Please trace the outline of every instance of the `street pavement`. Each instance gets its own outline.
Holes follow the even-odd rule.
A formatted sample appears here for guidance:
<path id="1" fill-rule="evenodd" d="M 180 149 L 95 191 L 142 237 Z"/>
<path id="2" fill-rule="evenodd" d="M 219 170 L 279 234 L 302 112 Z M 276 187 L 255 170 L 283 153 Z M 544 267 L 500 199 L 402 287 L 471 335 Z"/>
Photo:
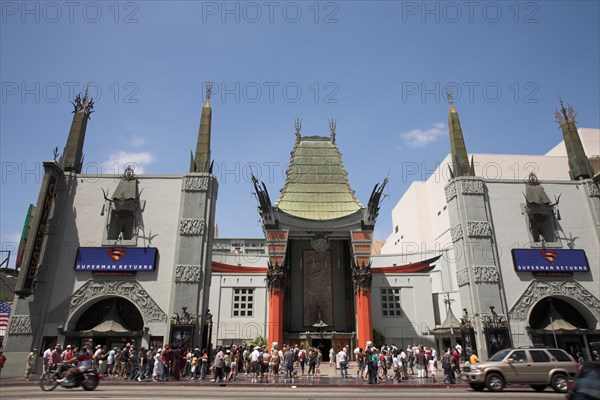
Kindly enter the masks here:
<path id="1" fill-rule="evenodd" d="M 406 388 L 421 388 L 425 387 L 434 388 L 468 388 L 467 384 L 459 380 L 453 385 L 442 383 L 443 374 L 438 373 L 436 382 L 431 378 L 417 378 L 416 374 L 410 375 L 408 380 L 403 380 L 399 383 L 391 379 L 384 382 L 379 381 L 376 385 L 369 385 L 367 381 L 358 377 L 356 364 L 352 362 L 348 372 L 348 378 L 342 378 L 339 370 L 323 362 L 320 367 L 320 375 L 313 377 L 302 375 L 300 368 L 295 368 L 296 375 L 293 380 L 285 379 L 282 373 L 279 377 L 279 382 L 275 383 L 271 376 L 268 383 L 252 383 L 250 374 L 241 373 L 234 381 L 212 382 L 210 377 L 204 380 L 197 380 L 183 379 L 178 381 L 156 382 L 149 380 L 143 382 L 115 379 L 105 376 L 101 383 L 103 385 L 141 385 L 142 383 L 155 385 L 200 386 L 289 386 L 313 386 L 318 387 L 322 386 L 379 387 L 387 387 L 391 388 L 400 386 Z M 31 382 L 26 382 L 22 377 L 0 378 L 0 382 L 4 385 L 38 385 L 39 375 L 31 375 Z M 307 366 L 305 372 L 309 371 Z"/>

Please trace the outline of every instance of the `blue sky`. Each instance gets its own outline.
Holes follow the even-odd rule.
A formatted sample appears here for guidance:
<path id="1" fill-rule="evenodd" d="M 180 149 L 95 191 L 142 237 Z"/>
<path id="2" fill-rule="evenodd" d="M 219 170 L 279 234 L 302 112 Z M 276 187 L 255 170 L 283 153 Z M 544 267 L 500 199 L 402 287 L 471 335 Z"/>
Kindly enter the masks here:
<path id="1" fill-rule="evenodd" d="M 472 2 L 371 1 L 305 2 L 138 1 L 122 2 L 27 2 L 2 0 L 1 4 L 0 67 L 1 92 L 0 129 L 1 160 L 0 235 L 3 250 L 15 250 L 28 205 L 36 201 L 42 174 L 41 162 L 52 159 L 52 148 L 63 150 L 72 117 L 70 99 L 87 84 L 97 101 L 85 142 L 85 171 L 114 174 L 131 161 L 149 174 L 180 174 L 188 172 L 190 150 L 194 149 L 204 95 L 203 82 L 216 82 L 213 98 L 212 152 L 220 185 L 216 211 L 220 237 L 262 237 L 248 172 L 252 168 L 266 184 L 273 200 L 279 195 L 294 139 L 294 117 L 303 118 L 303 135 L 328 135 L 328 117 L 337 119 L 337 139 L 352 186 L 361 202 L 366 204 L 373 185 L 389 175 L 390 180 L 376 230 L 376 238 L 385 239 L 391 231 L 391 210 L 413 180 L 426 178 L 448 152 L 446 86 L 453 87 L 469 153 L 543 154 L 562 139 L 552 116 L 560 95 L 577 109 L 579 127 L 600 127 L 600 10 L 598 1 Z M 406 174 L 417 165 L 417 174 Z"/>

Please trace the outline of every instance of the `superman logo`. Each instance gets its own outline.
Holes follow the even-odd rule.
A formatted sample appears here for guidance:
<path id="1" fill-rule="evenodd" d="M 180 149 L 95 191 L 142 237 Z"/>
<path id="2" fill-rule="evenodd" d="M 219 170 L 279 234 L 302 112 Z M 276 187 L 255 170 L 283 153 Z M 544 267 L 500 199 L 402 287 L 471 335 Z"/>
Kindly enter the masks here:
<path id="1" fill-rule="evenodd" d="M 125 249 L 117 248 L 113 248 L 108 250 L 108 256 L 116 262 L 126 255 L 126 251 Z"/>
<path id="2" fill-rule="evenodd" d="M 550 250 L 545 250 L 541 252 L 540 255 L 549 262 L 552 263 L 555 261 L 558 256 L 558 253 L 554 251 Z"/>

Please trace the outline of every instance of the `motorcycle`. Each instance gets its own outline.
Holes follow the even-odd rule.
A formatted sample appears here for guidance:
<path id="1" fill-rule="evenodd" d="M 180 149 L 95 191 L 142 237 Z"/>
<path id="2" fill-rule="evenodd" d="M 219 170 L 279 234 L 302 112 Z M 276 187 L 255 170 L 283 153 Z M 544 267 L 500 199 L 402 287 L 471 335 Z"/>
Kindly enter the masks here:
<path id="1" fill-rule="evenodd" d="M 73 376 L 67 381 L 63 381 L 59 382 L 59 379 L 62 379 L 65 372 L 74 365 L 61 363 L 49 368 L 49 370 L 42 375 L 40 381 L 40 387 L 45 391 L 52 391 L 59 385 L 64 388 L 70 389 L 81 386 L 84 390 L 89 391 L 94 390 L 98 385 L 103 376 L 94 369 L 88 369 L 82 372 L 79 372 Z"/>

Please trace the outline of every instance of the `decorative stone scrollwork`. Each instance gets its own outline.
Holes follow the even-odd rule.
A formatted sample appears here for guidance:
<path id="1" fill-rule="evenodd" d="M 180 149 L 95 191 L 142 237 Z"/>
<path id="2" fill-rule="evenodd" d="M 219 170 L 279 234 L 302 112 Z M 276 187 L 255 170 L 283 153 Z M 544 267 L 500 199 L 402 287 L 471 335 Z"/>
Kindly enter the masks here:
<path id="1" fill-rule="evenodd" d="M 474 266 L 474 271 L 475 283 L 499 283 L 499 277 L 498 268 L 495 266 Z"/>
<path id="2" fill-rule="evenodd" d="M 204 234 L 205 220 L 203 219 L 191 219 L 188 218 L 180 220 L 180 227 L 179 231 L 181 235 L 200 235 Z"/>
<path id="3" fill-rule="evenodd" d="M 465 286 L 465 285 L 469 284 L 468 269 L 464 268 L 457 271 L 457 282 L 459 287 Z"/>
<path id="4" fill-rule="evenodd" d="M 456 185 L 455 181 L 454 181 L 450 183 L 444 188 L 445 192 L 446 202 L 448 202 L 455 197 L 456 197 Z"/>
<path id="5" fill-rule="evenodd" d="M 463 234 L 462 225 L 459 223 L 451 228 L 451 233 L 452 241 L 455 242 L 456 242 L 462 239 L 463 238 Z"/>
<path id="6" fill-rule="evenodd" d="M 482 180 L 474 179 L 469 179 L 467 180 L 462 180 L 462 193 L 468 195 L 483 195 L 484 193 L 484 188 Z"/>
<path id="7" fill-rule="evenodd" d="M 201 265 L 176 265 L 176 275 L 175 279 L 176 283 L 202 283 L 202 269 Z"/>
<path id="8" fill-rule="evenodd" d="M 588 188 L 590 195 L 590 197 L 600 197 L 600 188 L 598 184 L 594 182 L 588 182 Z"/>
<path id="9" fill-rule="evenodd" d="M 596 319 L 600 319 L 600 301 L 591 293 L 583 287 L 580 283 L 573 281 L 533 281 L 515 304 L 509 313 L 511 319 L 520 320 L 526 320 L 530 309 L 538 302 L 542 299 L 546 297 L 559 295 L 571 298 L 580 302 L 587 307 L 590 312 L 594 315 Z"/>
<path id="10" fill-rule="evenodd" d="M 33 333 L 32 325 L 35 325 L 35 320 L 29 315 L 12 315 L 10 319 L 10 323 L 8 327 L 8 333 L 14 335 L 29 335 Z"/>
<path id="11" fill-rule="evenodd" d="M 167 320 L 167 316 L 154 301 L 142 286 L 138 283 L 134 281 L 106 281 L 100 282 L 89 280 L 79 289 L 72 294 L 70 308 L 71 313 L 84 304 L 95 297 L 104 296 L 119 296 L 127 299 L 136 304 L 147 322 L 163 322 Z"/>
<path id="12" fill-rule="evenodd" d="M 487 221 L 468 221 L 467 224 L 467 231 L 469 237 L 491 237 L 491 227 Z"/>
<path id="13" fill-rule="evenodd" d="M 184 178 L 183 186 L 183 190 L 187 192 L 202 191 L 207 191 L 209 186 L 209 177 L 202 177 L 188 176 Z"/>
<path id="14" fill-rule="evenodd" d="M 277 265 L 279 264 L 274 265 L 268 262 L 267 279 L 267 286 L 269 290 L 278 291 L 282 289 L 284 285 L 285 275 L 284 266 Z"/>
<path id="15" fill-rule="evenodd" d="M 361 289 L 364 290 L 370 290 L 372 285 L 372 273 L 370 264 L 366 265 L 359 266 L 353 261 L 351 269 L 352 269 L 352 279 L 355 290 Z"/>

